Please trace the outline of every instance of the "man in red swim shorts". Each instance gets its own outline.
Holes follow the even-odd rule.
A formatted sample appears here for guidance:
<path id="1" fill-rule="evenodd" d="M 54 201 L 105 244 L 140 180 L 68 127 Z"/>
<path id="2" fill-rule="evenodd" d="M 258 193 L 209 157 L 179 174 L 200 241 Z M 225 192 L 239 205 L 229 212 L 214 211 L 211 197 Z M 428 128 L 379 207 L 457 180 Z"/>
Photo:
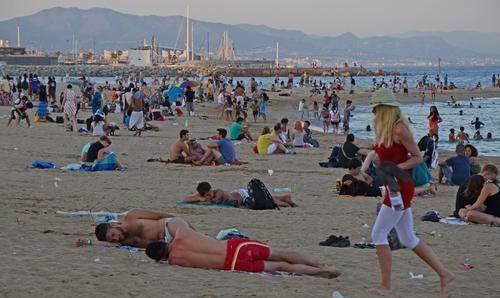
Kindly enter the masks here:
<path id="1" fill-rule="evenodd" d="M 157 260 L 168 260 L 169 264 L 185 267 L 226 270 L 236 270 L 249 272 L 280 271 L 311 275 L 320 275 L 332 278 L 336 277 L 340 274 L 334 267 L 321 264 L 299 253 L 286 250 L 272 248 L 258 241 L 238 238 L 226 240 L 218 240 L 214 239 L 183 225 L 175 229 L 173 240 L 168 244 L 162 241 L 154 241 L 147 246 L 146 253 L 150 258 Z M 172 218 L 171 224 L 178 219 Z"/>

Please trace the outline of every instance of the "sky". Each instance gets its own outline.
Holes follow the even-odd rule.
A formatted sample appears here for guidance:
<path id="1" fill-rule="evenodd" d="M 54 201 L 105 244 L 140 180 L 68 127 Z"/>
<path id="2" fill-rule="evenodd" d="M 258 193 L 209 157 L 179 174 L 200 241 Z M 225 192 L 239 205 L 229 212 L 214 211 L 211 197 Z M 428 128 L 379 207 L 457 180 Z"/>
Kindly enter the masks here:
<path id="1" fill-rule="evenodd" d="M 63 7 L 76 7 L 84 9 L 97 7 L 108 8 L 125 13 L 140 15 L 158 15 L 162 16 L 185 15 L 187 5 L 190 5 L 191 17 L 198 20 L 231 24 L 263 24 L 274 28 L 299 30 L 309 34 L 328 36 L 335 36 L 347 32 L 351 32 L 360 37 L 395 34 L 411 31 L 459 31 L 500 32 L 500 23 L 497 16 L 500 6 L 500 0 L 329 0 L 309 0 L 305 1 L 287 0 L 166 0 L 32 0 L 25 1 L 0 0 L 0 21 L 36 13 L 40 10 L 58 6 Z"/>

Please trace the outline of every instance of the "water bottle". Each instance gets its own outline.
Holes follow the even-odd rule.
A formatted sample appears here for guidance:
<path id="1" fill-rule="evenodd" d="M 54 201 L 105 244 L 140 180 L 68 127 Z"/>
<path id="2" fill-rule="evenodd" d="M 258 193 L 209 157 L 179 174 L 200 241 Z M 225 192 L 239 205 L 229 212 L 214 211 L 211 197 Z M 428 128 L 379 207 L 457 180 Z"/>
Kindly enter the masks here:
<path id="1" fill-rule="evenodd" d="M 278 193 L 280 193 L 291 192 L 291 188 L 289 187 L 283 187 L 281 188 L 275 188 L 274 187 L 273 192 Z"/>
<path id="2" fill-rule="evenodd" d="M 188 127 L 188 120 L 186 119 L 184 123 L 184 125 L 187 129 Z"/>
<path id="3" fill-rule="evenodd" d="M 386 185 L 386 190 L 388 191 L 389 195 L 389 197 L 392 209 L 396 211 L 403 211 L 404 209 L 404 205 L 402 197 L 400 192 L 392 192 Z"/>

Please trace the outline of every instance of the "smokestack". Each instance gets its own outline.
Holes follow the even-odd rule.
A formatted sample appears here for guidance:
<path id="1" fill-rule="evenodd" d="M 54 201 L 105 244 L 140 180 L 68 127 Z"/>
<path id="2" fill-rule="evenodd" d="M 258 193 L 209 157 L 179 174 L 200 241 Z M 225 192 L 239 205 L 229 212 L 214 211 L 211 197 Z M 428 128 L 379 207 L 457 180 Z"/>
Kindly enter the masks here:
<path id="1" fill-rule="evenodd" d="M 190 15 L 189 6 L 187 7 L 186 26 L 186 61 L 189 61 L 190 59 Z"/>
<path id="2" fill-rule="evenodd" d="M 17 30 L 17 48 L 20 48 L 20 29 L 18 25 Z"/>
<path id="3" fill-rule="evenodd" d="M 191 23 L 191 54 L 192 52 L 191 56 L 191 60 L 194 61 L 195 59 L 195 55 L 194 38 L 194 23 Z"/>

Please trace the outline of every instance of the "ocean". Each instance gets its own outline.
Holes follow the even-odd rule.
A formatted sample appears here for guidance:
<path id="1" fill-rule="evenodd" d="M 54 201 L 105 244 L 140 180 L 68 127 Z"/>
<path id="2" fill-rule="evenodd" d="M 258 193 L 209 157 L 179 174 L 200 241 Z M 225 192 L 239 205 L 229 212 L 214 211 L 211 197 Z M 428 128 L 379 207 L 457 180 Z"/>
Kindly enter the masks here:
<path id="1" fill-rule="evenodd" d="M 457 134 L 460 126 L 464 126 L 465 132 L 469 134 L 470 138 L 470 144 L 474 145 L 478 150 L 480 154 L 491 156 L 500 156 L 500 116 L 500 98 L 476 98 L 472 101 L 473 107 L 470 107 L 470 101 L 466 100 L 456 101 L 463 106 L 456 108 L 447 104 L 446 102 L 442 102 L 419 104 L 408 104 L 401 107 L 402 111 L 406 117 L 410 117 L 413 123 L 411 126 L 414 138 L 417 142 L 422 137 L 428 133 L 428 122 L 427 118 L 430 106 L 436 105 L 443 120 L 440 124 L 439 135 L 440 139 L 439 144 L 439 149 L 454 151 L 457 143 L 449 143 L 448 140 L 449 129 L 454 128 Z M 350 131 L 357 137 L 363 139 L 374 139 L 372 107 L 366 106 L 357 106 L 355 111 L 351 114 Z M 473 136 L 475 132 L 474 126 L 470 124 L 477 116 L 485 125 L 479 130 L 485 139 L 487 133 L 491 132 L 493 136 L 493 140 L 473 140 Z M 321 122 L 316 121 L 312 127 L 316 131 L 323 131 Z M 371 126 L 372 131 L 366 131 L 367 124 Z M 463 115 L 459 115 L 459 110 L 463 110 Z"/>

